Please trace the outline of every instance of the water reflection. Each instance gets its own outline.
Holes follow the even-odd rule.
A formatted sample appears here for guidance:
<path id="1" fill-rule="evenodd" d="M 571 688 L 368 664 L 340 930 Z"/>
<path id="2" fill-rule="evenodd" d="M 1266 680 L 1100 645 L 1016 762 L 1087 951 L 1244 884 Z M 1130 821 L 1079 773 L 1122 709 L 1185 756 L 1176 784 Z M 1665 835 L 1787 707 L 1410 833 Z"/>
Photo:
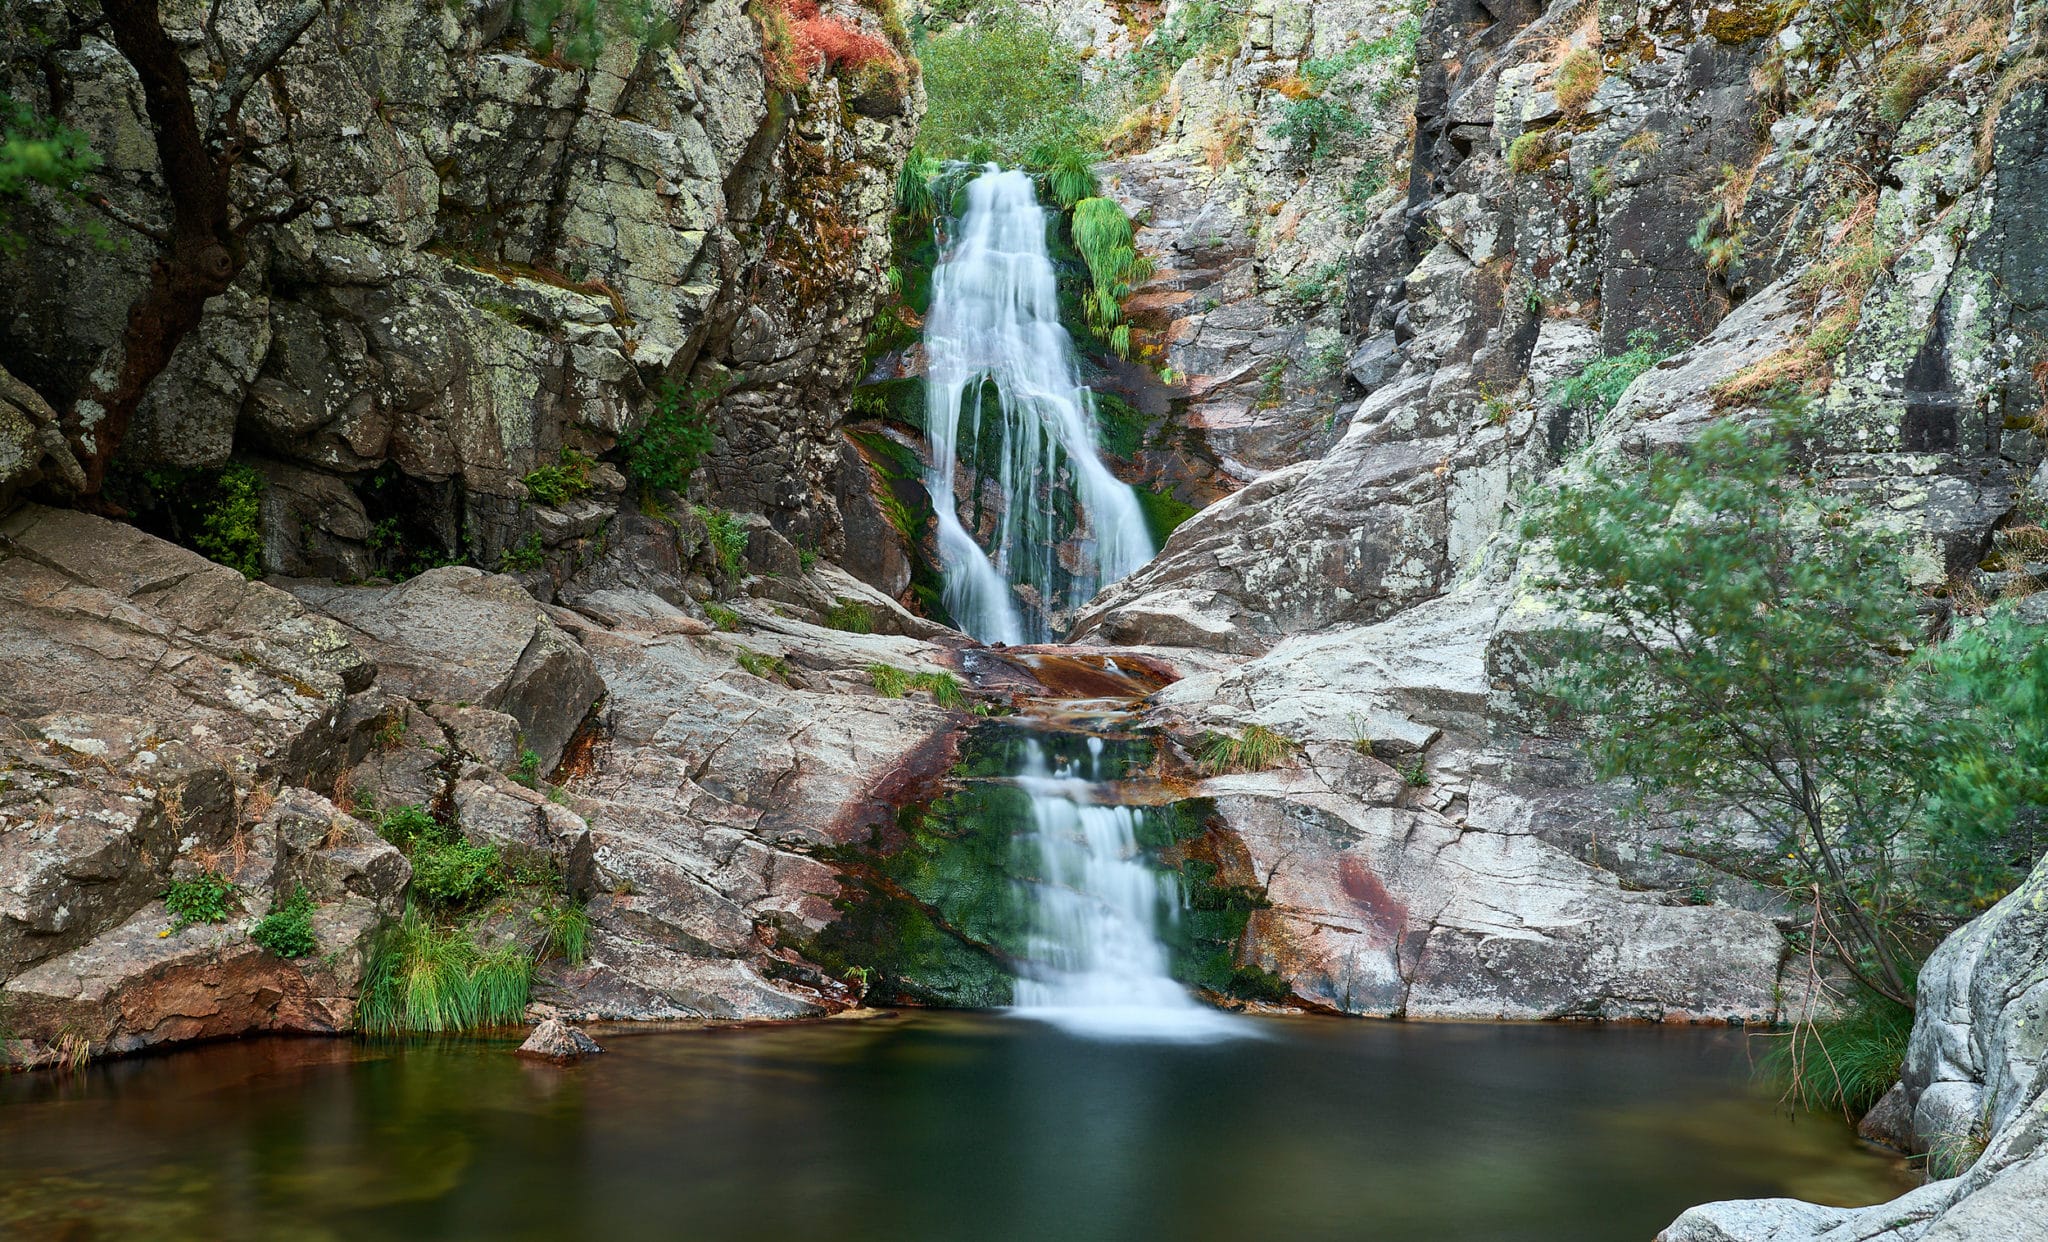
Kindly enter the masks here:
<path id="1" fill-rule="evenodd" d="M 1268 1022 L 1268 1038 L 1208 1045 L 1144 1045 L 1075 1040 L 1040 1024 L 962 1014 L 718 1034 L 611 1036 L 608 1055 L 567 1072 L 520 1062 L 499 1045 L 363 1051 L 346 1044 L 279 1041 L 225 1046 L 93 1070 L 71 1082 L 41 1076 L 0 1082 L 0 1235 L 13 1238 L 976 1239 L 1644 1239 L 1693 1201 L 1790 1193 L 1840 1203 L 1876 1202 L 1900 1190 L 1895 1165 L 1857 1147 L 1839 1119 L 1787 1120 L 1747 1085 L 1740 1036 L 1717 1031 Z"/>

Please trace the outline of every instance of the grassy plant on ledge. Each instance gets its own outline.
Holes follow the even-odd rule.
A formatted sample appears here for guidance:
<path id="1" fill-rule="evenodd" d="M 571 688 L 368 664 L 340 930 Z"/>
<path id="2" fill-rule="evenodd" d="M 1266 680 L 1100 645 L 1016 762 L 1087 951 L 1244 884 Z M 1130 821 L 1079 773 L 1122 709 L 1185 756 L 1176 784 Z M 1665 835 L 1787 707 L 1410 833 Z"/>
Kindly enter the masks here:
<path id="1" fill-rule="evenodd" d="M 739 613 L 728 607 L 715 603 L 705 603 L 704 610 L 706 616 L 718 630 L 726 632 L 735 632 L 742 627 L 742 619 Z"/>
<path id="2" fill-rule="evenodd" d="M 580 966 L 585 959 L 591 926 L 589 916 L 582 906 L 562 901 L 552 900 L 534 908 L 532 917 L 541 935 L 534 954 L 538 961 L 557 954 L 572 966 Z"/>
<path id="3" fill-rule="evenodd" d="M 509 942 L 489 951 L 482 949 L 467 928 L 438 925 L 410 906 L 399 923 L 385 931 L 372 955 L 357 1012 L 357 1030 L 367 1034 L 437 1033 L 511 1024 L 522 1020 L 531 985 L 534 958 L 519 945 Z"/>
<path id="4" fill-rule="evenodd" d="M 1669 355 L 1659 347 L 1653 334 L 1639 329 L 1630 336 L 1630 350 L 1590 363 L 1576 375 L 1555 382 L 1550 391 L 1560 406 L 1592 415 L 1597 421 L 1612 412 L 1629 386 L 1641 375 Z"/>
<path id="5" fill-rule="evenodd" d="M 1800 1025 L 1789 1031 L 1768 1036 L 1775 1044 L 1759 1063 L 1763 1074 L 1781 1088 L 1786 1098 L 1814 1111 L 1839 1111 L 1851 1118 L 1861 1118 L 1898 1079 L 1914 1017 L 1910 1008 L 1866 992 L 1842 1019 Z"/>
<path id="6" fill-rule="evenodd" d="M 929 694 L 939 707 L 956 710 L 967 708 L 968 700 L 959 680 L 950 672 L 916 673 L 882 664 L 869 665 L 870 684 L 886 698 L 901 698 L 913 691 L 921 691 Z"/>
<path id="7" fill-rule="evenodd" d="M 175 919 L 174 932 L 194 923 L 218 924 L 225 921 L 231 911 L 233 903 L 233 885 L 216 871 L 206 871 L 190 879 L 174 881 L 162 896 L 166 906 Z"/>
<path id="8" fill-rule="evenodd" d="M 590 475 L 596 461 L 588 455 L 569 448 L 563 448 L 557 463 L 538 467 L 522 479 L 531 498 L 539 504 L 556 507 L 567 501 L 587 494 L 592 488 Z"/>
<path id="9" fill-rule="evenodd" d="M 761 653 L 742 646 L 734 650 L 737 661 L 744 670 L 753 676 L 789 685 L 790 673 L 786 660 L 780 656 Z"/>
<path id="10" fill-rule="evenodd" d="M 290 897 L 276 903 L 271 911 L 250 930 L 250 939 L 277 957 L 289 960 L 309 956 L 317 950 L 317 942 L 311 929 L 312 900 L 306 889 L 298 887 Z"/>
<path id="11" fill-rule="evenodd" d="M 710 548 L 720 568 L 727 576 L 736 577 L 741 573 L 748 541 L 748 532 L 744 523 L 735 515 L 727 511 L 705 506 L 696 506 L 693 511 L 706 527 Z"/>
<path id="12" fill-rule="evenodd" d="M 1197 758 L 1198 767 L 1207 775 L 1258 771 L 1280 766 L 1292 758 L 1299 748 L 1292 740 L 1263 725 L 1247 725 L 1237 736 L 1221 733 L 1211 733 L 1202 741 Z"/>
<path id="13" fill-rule="evenodd" d="M 838 599 L 825 616 L 826 625 L 834 630 L 865 635 L 874 633 L 874 614 L 872 608 L 864 602 L 848 599 Z"/>

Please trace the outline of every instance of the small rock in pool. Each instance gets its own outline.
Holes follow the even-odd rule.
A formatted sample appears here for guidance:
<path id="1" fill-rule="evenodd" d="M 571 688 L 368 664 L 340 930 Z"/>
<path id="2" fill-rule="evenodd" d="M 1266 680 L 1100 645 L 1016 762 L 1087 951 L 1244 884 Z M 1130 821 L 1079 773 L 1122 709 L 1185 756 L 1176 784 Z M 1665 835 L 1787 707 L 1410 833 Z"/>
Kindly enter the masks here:
<path id="1" fill-rule="evenodd" d="M 538 1024 L 517 1051 L 519 1055 L 550 1061 L 559 1064 L 571 1063 L 603 1051 L 600 1045 L 582 1030 L 554 1018 L 548 1018 Z"/>

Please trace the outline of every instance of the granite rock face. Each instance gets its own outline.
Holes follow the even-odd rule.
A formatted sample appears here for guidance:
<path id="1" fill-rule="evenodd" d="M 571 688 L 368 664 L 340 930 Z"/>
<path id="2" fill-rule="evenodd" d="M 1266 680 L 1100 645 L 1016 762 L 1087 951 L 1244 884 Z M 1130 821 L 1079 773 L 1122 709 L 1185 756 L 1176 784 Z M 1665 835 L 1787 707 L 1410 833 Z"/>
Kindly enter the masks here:
<path id="1" fill-rule="evenodd" d="M 1775 1242 L 1846 1238 L 1885 1242 L 2019 1242 L 2040 1237 L 2048 1212 L 2048 987 L 2048 863 L 2043 863 L 2023 885 L 1943 943 L 1925 964 L 1898 1103 L 1910 1118 L 1908 1136 L 1914 1151 L 1930 1153 L 1930 1170 L 1944 1176 L 1890 1203 L 1862 1209 L 1828 1208 L 1789 1200 L 1729 1201 L 1692 1208 L 1660 1235 L 1661 1242 Z"/>
<path id="2" fill-rule="evenodd" d="M 512 0 L 436 6 L 397 0 L 331 4 L 241 106 L 253 147 L 234 178 L 237 217 L 279 217 L 248 232 L 249 263 L 155 382 L 127 445 L 131 465 L 200 468 L 247 460 L 269 477 L 264 559 L 271 572 L 354 576 L 426 557 L 495 565 L 508 550 L 544 551 L 559 569 L 602 522 L 620 478 L 600 470 L 595 500 L 535 503 L 522 479 L 570 449 L 598 454 L 639 429 L 660 401 L 691 403 L 718 433 L 700 485 L 726 507 L 759 513 L 818 548 L 839 547 L 837 421 L 887 259 L 887 211 L 922 101 L 899 64 L 893 94 L 822 70 L 798 93 L 770 88 L 759 19 L 742 0 L 693 0 L 675 7 L 675 44 L 651 47 L 614 30 L 586 66 L 569 62 Z M 115 336 L 149 271 L 150 243 L 97 246 L 65 209 L 26 214 L 27 245 L 6 257 L 0 354 L 16 379 L 0 386 L 0 487 L 62 473 L 32 460 L 46 411 L 9 393 L 27 387 L 61 408 Z M 86 188 L 145 223 L 168 213 L 136 79 L 84 1 L 38 0 L 0 18 L 0 74 L 10 95 L 85 133 L 104 164 Z M 274 4 L 178 2 L 161 5 L 164 25 L 189 62 L 202 118 L 218 82 L 276 20 Z M 851 3 L 826 6 L 841 23 L 883 35 L 876 14 Z M 65 271 L 66 296 L 52 299 L 36 273 Z"/>

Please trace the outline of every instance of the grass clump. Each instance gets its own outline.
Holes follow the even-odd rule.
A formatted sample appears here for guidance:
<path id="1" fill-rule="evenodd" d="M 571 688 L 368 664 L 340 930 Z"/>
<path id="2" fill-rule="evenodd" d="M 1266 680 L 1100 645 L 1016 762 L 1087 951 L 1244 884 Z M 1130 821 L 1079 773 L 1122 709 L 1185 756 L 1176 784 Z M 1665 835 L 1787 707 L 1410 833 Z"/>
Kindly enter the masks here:
<path id="1" fill-rule="evenodd" d="M 1628 387 L 1642 374 L 1670 355 L 1658 346 L 1655 335 L 1642 329 L 1630 336 L 1630 350 L 1595 361 L 1576 374 L 1558 381 L 1552 386 L 1551 393 L 1561 407 L 1589 414 L 1598 420 L 1611 413 Z"/>
<path id="2" fill-rule="evenodd" d="M 564 447 L 556 463 L 539 467 L 522 479 L 533 501 L 548 506 L 556 506 L 586 494 L 592 490 L 590 475 L 596 459 L 576 450 Z"/>
<path id="3" fill-rule="evenodd" d="M 929 694 L 938 706 L 949 709 L 965 709 L 969 702 L 959 679 L 950 672 L 925 672 L 917 673 L 883 664 L 873 664 L 868 669 L 872 686 L 885 697 L 895 699 L 904 697 L 910 692 L 919 691 Z"/>
<path id="4" fill-rule="evenodd" d="M 1530 174 L 1546 168 L 1559 157 L 1551 145 L 1548 130 L 1526 132 L 1511 141 L 1506 154 L 1506 160 L 1509 171 L 1518 176 Z"/>
<path id="5" fill-rule="evenodd" d="M 738 576 L 742 568 L 748 541 L 748 532 L 744 523 L 733 513 L 707 506 L 695 506 L 693 511 L 706 528 L 709 546 L 721 570 L 728 576 Z"/>
<path id="6" fill-rule="evenodd" d="M 646 489 L 683 493 L 702 456 L 716 446 L 710 413 L 724 393 L 721 386 L 693 388 L 671 381 L 655 389 L 653 404 L 642 427 L 623 441 L 625 472 Z"/>
<path id="7" fill-rule="evenodd" d="M 1559 106 L 1566 115 L 1574 117 L 1581 115 L 1597 93 L 1605 74 L 1598 55 L 1591 50 L 1582 48 L 1571 52 L 1558 67 L 1553 78 L 1553 90 Z"/>
<path id="8" fill-rule="evenodd" d="M 1271 135 L 1287 143 L 1292 154 L 1310 160 L 1330 158 L 1341 150 L 1346 139 L 1364 135 L 1368 128 L 1362 117 L 1341 102 L 1324 94 L 1289 101 L 1283 108 L 1281 118 L 1270 130 Z"/>
<path id="9" fill-rule="evenodd" d="M 437 924 L 410 906 L 400 921 L 385 932 L 371 956 L 357 1013 L 357 1029 L 368 1034 L 434 1033 L 512 1024 L 522 1020 L 532 980 L 533 956 L 511 941 L 488 951 L 478 946 L 470 929 Z"/>
<path id="10" fill-rule="evenodd" d="M 512 780 L 530 789 L 538 788 L 541 776 L 540 769 L 541 762 L 539 754 L 529 747 L 522 747 L 518 761 L 511 775 Z"/>
<path id="11" fill-rule="evenodd" d="M 458 840 L 415 843 L 411 854 L 413 891 L 432 905 L 448 908 L 467 906 L 503 891 L 503 862 L 499 848 L 494 845 L 474 844 Z"/>
<path id="12" fill-rule="evenodd" d="M 225 921 L 232 909 L 234 888 L 226 877 L 215 871 L 207 871 L 189 879 L 174 881 L 162 895 L 166 907 L 176 920 L 173 930 L 180 930 L 193 923 L 217 924 Z"/>
<path id="13" fill-rule="evenodd" d="M 551 900 L 534 908 L 532 918 L 539 930 L 539 941 L 534 952 L 537 960 L 558 955 L 572 966 L 582 965 L 586 957 L 591 926 L 588 914 L 582 906 L 564 901 Z"/>
<path id="14" fill-rule="evenodd" d="M 1782 1089 L 1786 1098 L 1814 1111 L 1837 1110 L 1852 1118 L 1862 1117 L 1898 1079 L 1913 1024 L 1912 1008 L 1866 991 L 1843 1018 L 1800 1024 L 1789 1031 L 1767 1037 L 1777 1042 L 1759 1063 L 1759 1072 Z"/>
<path id="15" fill-rule="evenodd" d="M 743 622 L 739 613 L 729 607 L 715 603 L 706 603 L 703 607 L 707 617 L 718 630 L 725 632 L 737 632 L 741 627 Z"/>
<path id="16" fill-rule="evenodd" d="M 873 633 L 875 620 L 873 609 L 865 602 L 849 599 L 838 599 L 825 615 L 827 627 L 840 631 L 864 635 Z"/>
<path id="17" fill-rule="evenodd" d="M 1101 334 L 1119 356 L 1128 358 L 1131 354 L 1129 325 L 1123 322 L 1122 302 L 1154 271 L 1151 261 L 1136 252 L 1133 224 L 1120 205 L 1110 198 L 1096 197 L 1079 200 L 1073 208 L 1072 233 L 1075 246 L 1090 270 L 1091 287 L 1083 296 L 1083 309 L 1089 325 Z"/>
<path id="18" fill-rule="evenodd" d="M 311 916 L 314 904 L 306 889 L 301 885 L 287 898 L 274 904 L 272 910 L 250 930 L 250 938 L 265 950 L 282 959 L 294 959 L 311 955 L 318 947 L 311 926 Z"/>
<path id="19" fill-rule="evenodd" d="M 1211 733 L 1202 741 L 1197 758 L 1198 767 L 1208 776 L 1266 770 L 1282 765 L 1292 758 L 1299 748 L 1297 743 L 1266 726 L 1254 724 L 1245 727 L 1239 734 Z"/>
<path id="20" fill-rule="evenodd" d="M 788 684 L 790 675 L 787 662 L 783 657 L 759 652 L 745 647 L 735 648 L 736 660 L 747 673 L 763 679 Z"/>
<path id="21" fill-rule="evenodd" d="M 546 563 L 546 555 L 540 533 L 536 531 L 529 533 L 523 541 L 508 547 L 499 554 L 498 571 L 505 573 L 521 573 L 542 569 Z"/>

